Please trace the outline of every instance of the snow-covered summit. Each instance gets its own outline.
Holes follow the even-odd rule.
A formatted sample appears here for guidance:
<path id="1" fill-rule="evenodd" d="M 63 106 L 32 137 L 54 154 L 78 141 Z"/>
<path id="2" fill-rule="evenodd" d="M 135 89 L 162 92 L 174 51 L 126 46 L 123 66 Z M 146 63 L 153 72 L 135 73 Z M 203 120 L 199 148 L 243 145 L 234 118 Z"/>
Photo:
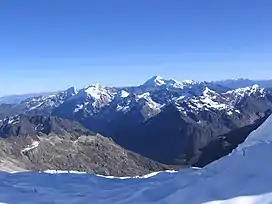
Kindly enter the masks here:
<path id="1" fill-rule="evenodd" d="M 264 94 L 265 90 L 265 89 L 260 87 L 259 85 L 255 84 L 255 85 L 242 88 L 240 88 L 226 92 L 229 94 L 236 94 L 242 96 L 249 95 L 253 95 L 257 93 Z"/>
<path id="2" fill-rule="evenodd" d="M 142 85 L 145 87 L 158 87 L 175 88 L 183 88 L 184 86 L 188 86 L 197 84 L 197 82 L 192 80 L 185 80 L 181 82 L 178 81 L 174 79 L 164 79 L 163 77 L 159 76 L 153 76 Z"/>
<path id="3" fill-rule="evenodd" d="M 77 94 L 78 92 L 78 91 L 75 87 L 71 87 L 69 88 L 65 91 L 69 97 L 70 97 Z"/>
<path id="4" fill-rule="evenodd" d="M 102 86 L 99 84 L 95 84 L 93 85 L 92 85 L 81 90 L 80 91 L 80 92 L 84 92 L 85 93 L 89 96 L 95 99 L 100 99 L 102 95 L 103 96 L 107 96 L 111 95 L 106 88 Z"/>
<path id="5" fill-rule="evenodd" d="M 124 90 L 121 90 L 120 92 L 120 96 L 123 98 L 125 98 L 129 96 L 130 94 L 130 93 Z"/>
<path id="6" fill-rule="evenodd" d="M 160 76 L 153 76 L 144 83 L 144 86 L 155 86 L 153 87 L 161 86 L 166 84 L 166 80 Z"/>

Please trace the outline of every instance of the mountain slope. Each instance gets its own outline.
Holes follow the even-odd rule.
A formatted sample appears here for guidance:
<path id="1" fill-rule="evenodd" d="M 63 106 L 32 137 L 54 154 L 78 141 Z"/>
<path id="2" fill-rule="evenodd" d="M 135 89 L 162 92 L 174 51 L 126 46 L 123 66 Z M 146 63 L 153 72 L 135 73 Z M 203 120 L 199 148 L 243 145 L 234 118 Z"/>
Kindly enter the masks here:
<path id="1" fill-rule="evenodd" d="M 195 164 L 198 160 L 202 153 L 201 149 L 207 146 L 211 142 L 222 135 L 250 124 L 254 123 L 254 121 L 266 116 L 271 108 L 271 95 L 261 88 L 253 86 L 245 89 L 238 89 L 233 91 L 229 91 L 225 93 L 217 93 L 206 88 L 202 96 L 190 99 L 180 102 L 171 103 L 162 107 L 160 112 L 148 120 L 123 129 L 113 136 L 115 141 L 126 148 L 139 153 L 153 159 L 164 163 L 173 164 Z M 120 130 L 122 126 L 122 124 L 118 126 Z"/>
<path id="2" fill-rule="evenodd" d="M 144 123 L 139 125 L 133 129 L 127 129 L 123 132 L 119 134 L 124 137 L 115 138 L 117 142 L 126 148 L 139 153 L 153 159 L 164 163 L 173 164 L 174 162 L 173 160 L 179 156 L 184 154 L 185 155 L 192 153 L 194 148 L 194 141 L 200 142 L 197 138 L 203 135 L 212 137 L 209 130 L 201 128 L 197 123 L 187 118 L 182 117 L 176 107 L 172 105 L 168 105 L 158 116 L 152 118 Z M 185 165 L 186 163 L 180 163 Z"/>
<path id="3" fill-rule="evenodd" d="M 31 116 L 20 115 L 15 117 L 9 118 L 0 123 L 0 140 L 1 146 L 0 153 L 1 165 L 7 163 L 12 166 L 14 170 L 18 169 L 33 170 L 37 171 L 50 169 L 71 170 L 85 171 L 105 175 L 140 175 L 155 171 L 166 169 L 167 167 L 156 162 L 154 162 L 137 154 L 127 151 L 116 144 L 109 138 L 103 137 L 88 130 L 78 123 L 55 117 Z"/>
<path id="4" fill-rule="evenodd" d="M 242 127 L 232 131 L 224 135 L 218 137 L 209 143 L 205 148 L 201 149 L 201 155 L 198 161 L 194 165 L 194 166 L 203 167 L 214 161 L 215 161 L 231 153 L 234 149 L 238 147 L 239 144 L 243 143 L 250 134 L 252 132 L 262 125 L 262 123 L 266 120 L 268 116 L 265 117 L 260 119 L 259 119 L 253 123 L 253 124 Z"/>
<path id="5" fill-rule="evenodd" d="M 202 169 L 188 169 L 173 173 L 165 172 L 149 175 L 142 178 L 128 178 L 124 179 L 114 178 L 102 178 L 99 176 L 84 174 L 57 174 L 35 173 L 0 174 L 0 201 L 7 203 L 22 203 L 21 201 L 29 203 L 50 202 L 66 203 L 68 199 L 72 203 L 88 203 L 91 199 L 93 203 L 132 204 L 163 204 L 167 203 L 176 204 L 182 203 L 199 204 L 216 204 L 214 203 L 231 204 L 243 203 L 252 204 L 268 204 L 272 203 L 271 162 L 266 156 L 272 154 L 272 116 L 270 116 L 259 128 L 251 133 L 244 143 L 238 146 L 232 153 L 209 165 Z M 63 185 L 65 183 L 69 185 Z"/>

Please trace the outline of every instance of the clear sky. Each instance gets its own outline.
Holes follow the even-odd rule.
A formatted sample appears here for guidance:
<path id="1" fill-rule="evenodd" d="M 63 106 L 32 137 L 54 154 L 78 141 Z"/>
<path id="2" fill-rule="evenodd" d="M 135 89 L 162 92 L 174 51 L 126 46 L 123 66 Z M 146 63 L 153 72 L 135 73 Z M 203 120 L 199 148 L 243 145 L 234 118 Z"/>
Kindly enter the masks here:
<path id="1" fill-rule="evenodd" d="M 0 1 L 0 95 L 47 91 L 63 89 L 72 86 L 81 87 L 98 82 L 105 85 L 129 85 L 140 84 L 153 75 L 160 75 L 167 78 L 184 79 L 209 80 L 240 77 L 247 78 L 272 78 L 272 0 L 266 0 L 105 0 L 49 0 L 43 1 L 23 0 Z"/>

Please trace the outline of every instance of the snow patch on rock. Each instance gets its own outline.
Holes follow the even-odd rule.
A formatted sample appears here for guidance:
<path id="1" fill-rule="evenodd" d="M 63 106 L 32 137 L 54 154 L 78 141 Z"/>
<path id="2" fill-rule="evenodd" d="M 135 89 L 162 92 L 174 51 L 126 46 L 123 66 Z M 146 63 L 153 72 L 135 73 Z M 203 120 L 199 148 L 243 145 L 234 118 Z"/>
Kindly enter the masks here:
<path id="1" fill-rule="evenodd" d="M 25 153 L 34 149 L 38 147 L 39 145 L 39 141 L 32 141 L 34 142 L 21 150 L 21 153 Z"/>

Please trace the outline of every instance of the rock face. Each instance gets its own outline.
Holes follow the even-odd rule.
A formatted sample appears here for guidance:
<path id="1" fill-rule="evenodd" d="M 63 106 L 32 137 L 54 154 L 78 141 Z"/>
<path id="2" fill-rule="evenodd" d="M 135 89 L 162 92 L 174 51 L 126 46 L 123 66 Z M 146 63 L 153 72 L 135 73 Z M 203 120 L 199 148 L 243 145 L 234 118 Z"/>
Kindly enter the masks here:
<path id="1" fill-rule="evenodd" d="M 94 133 L 87 129 L 77 122 L 73 122 L 66 119 L 56 117 L 34 116 L 20 115 L 10 117 L 4 120 L 0 123 L 0 137 L 2 138 L 25 136 L 37 136 L 42 134 L 46 135 L 53 134 L 61 136 L 65 136 L 70 135 L 75 139 L 82 135 L 94 135 Z"/>
<path id="2" fill-rule="evenodd" d="M 214 161 L 215 161 L 229 154 L 235 149 L 237 148 L 239 144 L 243 143 L 250 134 L 251 133 L 263 124 L 263 122 L 269 117 L 267 116 L 266 116 L 254 122 L 253 124 L 242 127 L 220 136 L 215 139 L 211 142 L 204 148 L 200 150 L 201 152 L 198 162 L 193 165 L 199 167 L 203 167 Z"/>
<path id="3" fill-rule="evenodd" d="M 0 127 L 1 145 L 0 154 L 1 164 L 5 163 L 10 166 L 10 171 L 19 169 L 41 171 L 50 169 L 86 171 L 92 173 L 104 175 L 125 176 L 133 176 L 146 174 L 155 171 L 167 170 L 167 166 L 158 163 L 134 153 L 126 150 L 116 144 L 110 139 L 94 133 L 88 130 L 78 123 L 55 117 L 51 117 L 35 116 L 31 117 L 22 115 L 3 120 Z"/>

